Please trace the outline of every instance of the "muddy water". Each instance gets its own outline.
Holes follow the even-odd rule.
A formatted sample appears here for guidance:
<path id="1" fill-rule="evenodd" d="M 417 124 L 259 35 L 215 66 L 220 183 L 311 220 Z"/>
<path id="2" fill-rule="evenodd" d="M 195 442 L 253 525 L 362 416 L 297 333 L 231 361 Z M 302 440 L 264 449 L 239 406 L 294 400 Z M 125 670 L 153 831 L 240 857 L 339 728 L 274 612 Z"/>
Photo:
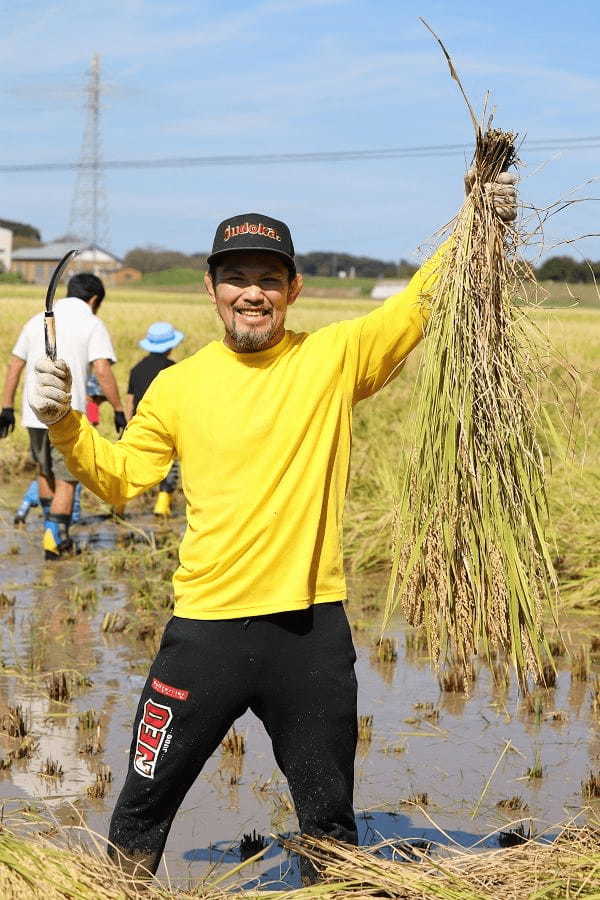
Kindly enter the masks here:
<path id="1" fill-rule="evenodd" d="M 394 837 L 497 846 L 497 829 L 523 817 L 534 819 L 539 831 L 578 815 L 582 808 L 581 779 L 600 770 L 600 718 L 592 712 L 590 683 L 572 680 L 568 660 L 562 659 L 556 688 L 538 692 L 537 707 L 528 707 L 517 695 L 514 685 L 497 685 L 485 665 L 478 669 L 469 700 L 462 694 L 441 692 L 424 654 L 407 646 L 407 631 L 399 620 L 388 633 L 395 640 L 397 660 L 382 664 L 373 652 L 385 583 L 373 577 L 352 580 L 348 610 L 358 652 L 359 714 L 373 716 L 372 740 L 360 742 L 356 771 L 356 803 L 362 842 Z M 156 524 L 143 512 L 122 526 L 97 518 L 79 529 L 80 543 L 89 549 L 81 558 L 49 565 L 40 560 L 40 518 L 34 511 L 24 530 L 15 533 L 5 516 L 0 542 L 0 589 L 8 598 L 1 611 L 0 714 L 20 703 L 37 744 L 31 758 L 14 761 L 11 768 L 0 773 L 0 797 L 6 817 L 41 810 L 65 824 L 84 823 L 98 834 L 106 834 L 110 814 L 124 776 L 134 710 L 156 642 L 135 633 L 135 612 L 128 606 L 133 627 L 121 634 L 104 634 L 100 627 L 106 612 L 126 608 L 132 591 L 126 559 L 121 572 L 111 570 L 111 543 L 124 540 L 132 560 Z M 239 840 L 254 829 L 264 835 L 292 831 L 297 828 L 285 780 L 276 767 L 262 726 L 248 713 L 235 726 L 246 738 L 246 754 L 237 762 L 217 752 L 188 795 L 171 832 L 161 873 L 183 886 L 214 870 L 239 863 Z M 274 886 L 297 884 L 297 868 L 276 845 L 248 874 Z M 67 703 L 50 700 L 46 688 L 47 672 L 68 670 L 73 696 Z M 568 635 L 574 646 L 586 645 L 600 622 L 590 618 L 572 624 Z M 113 774 L 103 799 L 90 799 L 85 791 L 107 765 Z M 78 714 L 90 708 L 100 714 L 99 730 L 87 732 L 78 727 Z M 61 777 L 43 777 L 39 772 L 48 757 L 62 765 Z M 503 813 L 497 802 L 518 795 L 527 807 Z M 6 756 L 20 740 L 0 735 L 0 755 Z M 544 776 L 533 779 L 525 775 L 539 754 Z M 87 740 L 99 752 L 81 752 Z M 484 786 L 502 756 L 485 793 Z M 91 587 L 97 597 L 85 597 Z"/>

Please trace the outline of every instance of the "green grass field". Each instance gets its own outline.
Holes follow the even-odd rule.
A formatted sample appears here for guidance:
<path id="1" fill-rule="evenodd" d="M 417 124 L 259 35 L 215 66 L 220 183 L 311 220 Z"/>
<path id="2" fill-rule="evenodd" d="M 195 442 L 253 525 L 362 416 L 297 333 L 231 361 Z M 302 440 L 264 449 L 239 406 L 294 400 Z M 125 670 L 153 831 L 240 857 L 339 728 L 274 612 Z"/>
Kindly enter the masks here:
<path id="1" fill-rule="evenodd" d="M 579 292 L 586 305 L 576 306 L 556 289 L 552 298 L 560 308 L 531 311 L 531 317 L 573 368 L 570 372 L 548 358 L 547 365 L 551 387 L 544 398 L 551 418 L 557 425 L 557 434 L 548 455 L 548 483 L 556 533 L 556 554 L 563 582 L 569 587 L 565 594 L 573 603 L 600 603 L 600 544 L 597 540 L 597 519 L 600 502 L 600 303 L 593 309 L 593 289 Z M 358 405 L 355 412 L 352 475 L 346 513 L 346 547 L 349 565 L 360 569 L 385 564 L 387 559 L 391 502 L 400 482 L 401 449 L 407 438 L 407 412 L 418 354 L 416 350 L 399 378 L 374 398 Z M 173 355 L 176 361 L 195 352 L 211 340 L 220 339 L 223 330 L 205 293 L 129 289 L 110 291 L 100 313 L 113 338 L 118 358 L 114 373 L 124 394 L 129 370 L 142 354 L 137 345 L 151 321 L 168 319 L 187 336 Z M 289 311 L 288 328 L 311 331 L 338 320 L 368 313 L 376 304 L 370 300 L 327 298 L 305 297 Z M 42 307 L 43 291 L 36 287 L 5 285 L 0 286 L 0 357 L 7 360 L 22 324 Z M 0 461 L 6 474 L 26 452 L 27 443 L 25 431 L 18 427 L 9 439 L 0 443 Z M 112 437 L 110 410 L 103 405 L 103 430 Z"/>
<path id="2" fill-rule="evenodd" d="M 364 278 L 344 279 L 329 277 L 305 276 L 306 291 L 314 296 L 357 297 L 364 297 L 368 298 L 375 282 L 374 278 Z M 141 281 L 132 285 L 132 290 L 143 290 L 149 288 L 184 290 L 196 290 L 202 281 L 203 272 L 195 269 L 182 267 L 183 268 L 172 268 L 144 275 Z"/>

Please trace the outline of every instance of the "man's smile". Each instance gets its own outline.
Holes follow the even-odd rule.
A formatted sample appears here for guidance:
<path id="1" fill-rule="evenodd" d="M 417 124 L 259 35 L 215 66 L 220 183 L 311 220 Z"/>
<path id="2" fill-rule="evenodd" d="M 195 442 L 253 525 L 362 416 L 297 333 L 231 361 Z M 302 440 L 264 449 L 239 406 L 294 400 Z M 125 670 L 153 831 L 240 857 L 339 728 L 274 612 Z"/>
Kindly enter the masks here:
<path id="1" fill-rule="evenodd" d="M 241 319 L 253 323 L 272 316 L 272 312 L 267 308 L 244 307 L 246 308 L 234 308 L 234 314 Z"/>

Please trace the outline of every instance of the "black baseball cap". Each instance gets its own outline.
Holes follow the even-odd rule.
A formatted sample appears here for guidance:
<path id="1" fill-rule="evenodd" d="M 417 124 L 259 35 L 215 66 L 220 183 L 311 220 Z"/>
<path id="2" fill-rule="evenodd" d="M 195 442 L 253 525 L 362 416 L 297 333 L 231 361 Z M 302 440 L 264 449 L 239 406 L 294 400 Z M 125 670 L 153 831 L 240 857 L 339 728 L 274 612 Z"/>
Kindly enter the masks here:
<path id="1" fill-rule="evenodd" d="M 229 252 L 239 250 L 253 250 L 268 251 L 276 254 L 284 260 L 292 275 L 296 275 L 296 269 L 294 255 L 294 248 L 289 228 L 285 223 L 260 213 L 248 213 L 234 216 L 222 221 L 217 228 L 214 239 L 211 253 L 207 259 L 209 264 L 216 262 Z"/>

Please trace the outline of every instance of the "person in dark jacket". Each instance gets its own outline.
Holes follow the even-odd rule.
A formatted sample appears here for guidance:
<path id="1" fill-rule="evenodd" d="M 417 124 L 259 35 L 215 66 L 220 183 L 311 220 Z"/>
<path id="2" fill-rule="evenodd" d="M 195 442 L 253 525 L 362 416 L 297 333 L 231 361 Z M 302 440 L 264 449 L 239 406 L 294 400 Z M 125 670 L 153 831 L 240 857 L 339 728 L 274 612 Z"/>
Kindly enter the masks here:
<path id="1" fill-rule="evenodd" d="M 128 420 L 134 415 L 143 396 L 155 377 L 163 370 L 175 364 L 169 357 L 170 353 L 184 338 L 184 334 L 166 322 L 155 322 L 149 327 L 146 337 L 138 343 L 141 348 L 148 351 L 148 355 L 138 362 L 130 371 L 126 404 Z M 166 517 L 171 516 L 171 502 L 178 480 L 179 465 L 176 459 L 164 480 L 160 483 L 158 496 L 154 508 L 154 515 Z"/>

